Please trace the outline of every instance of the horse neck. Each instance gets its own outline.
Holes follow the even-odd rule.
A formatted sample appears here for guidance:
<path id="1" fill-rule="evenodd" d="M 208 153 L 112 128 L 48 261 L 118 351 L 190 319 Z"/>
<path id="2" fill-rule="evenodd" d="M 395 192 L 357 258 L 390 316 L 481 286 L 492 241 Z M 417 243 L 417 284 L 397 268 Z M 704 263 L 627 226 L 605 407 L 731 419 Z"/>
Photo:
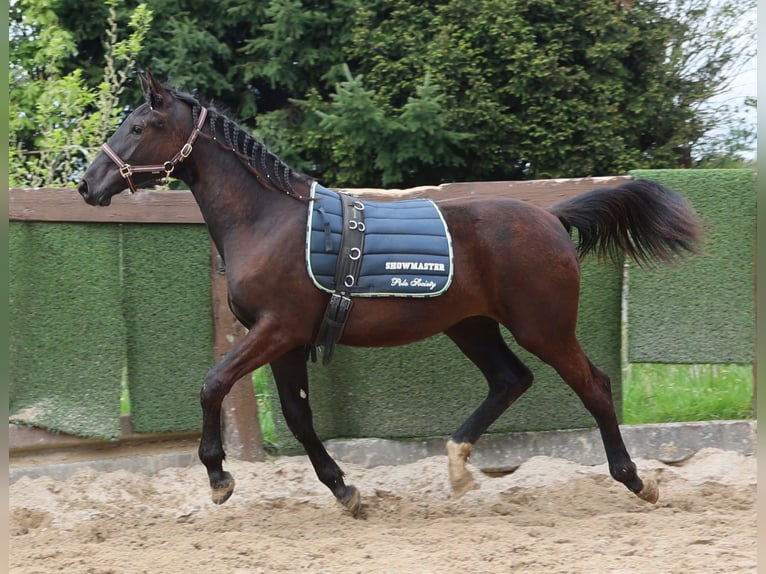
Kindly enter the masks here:
<path id="1" fill-rule="evenodd" d="M 195 152 L 181 174 L 183 180 L 189 185 L 218 250 L 223 256 L 227 236 L 245 227 L 256 230 L 259 236 L 269 232 L 269 228 L 284 221 L 285 216 L 293 213 L 305 215 L 304 203 L 277 190 L 268 188 L 231 152 L 223 149 L 213 141 L 200 138 L 195 146 Z M 301 195 L 308 195 L 309 183 L 296 175 L 292 181 Z"/>

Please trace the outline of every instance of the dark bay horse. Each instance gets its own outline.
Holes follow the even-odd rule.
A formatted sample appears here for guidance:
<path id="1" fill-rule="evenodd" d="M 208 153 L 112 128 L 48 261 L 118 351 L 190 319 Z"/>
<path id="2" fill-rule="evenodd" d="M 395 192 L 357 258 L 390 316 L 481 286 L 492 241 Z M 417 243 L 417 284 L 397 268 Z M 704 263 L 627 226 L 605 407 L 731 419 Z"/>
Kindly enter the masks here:
<path id="1" fill-rule="evenodd" d="M 484 375 L 489 385 L 488 396 L 447 441 L 449 474 L 455 497 L 467 492 L 473 480 L 465 465 L 478 438 L 532 383 L 533 375 L 504 342 L 499 325 L 507 327 L 517 344 L 552 366 L 591 412 L 600 430 L 611 475 L 643 500 L 656 502 L 659 490 L 653 478 L 641 480 L 622 440 L 608 377 L 587 358 L 576 336 L 581 258 L 590 253 L 619 260 L 624 254 L 642 263 L 674 260 L 676 255 L 695 251 L 701 235 L 700 222 L 684 198 L 652 181 L 636 180 L 615 187 L 597 189 L 544 209 L 508 198 L 478 197 L 437 201 L 451 234 L 454 251 L 454 280 L 446 293 L 434 298 L 358 298 L 338 344 L 373 347 L 403 345 L 444 332 Z M 233 492 L 234 478 L 223 469 L 224 452 L 221 434 L 221 404 L 234 382 L 266 363 L 272 368 L 286 422 L 305 449 L 319 478 L 355 517 L 362 503 L 356 487 L 344 483 L 344 474 L 325 449 L 314 431 L 308 397 L 307 362 L 330 296 L 313 285 L 308 276 L 305 259 L 307 201 L 313 180 L 298 174 L 230 119 L 201 105 L 194 97 L 164 86 L 149 75 L 141 76 L 147 100 L 124 121 L 88 168 L 78 190 L 88 204 L 108 206 L 113 195 L 168 175 L 187 182 L 198 204 L 212 238 L 226 264 L 229 304 L 235 316 L 250 331 L 205 377 L 200 397 L 204 420 L 198 454 L 207 469 L 214 503 L 224 503 Z M 569 233 L 576 229 L 580 240 L 576 246 Z"/>

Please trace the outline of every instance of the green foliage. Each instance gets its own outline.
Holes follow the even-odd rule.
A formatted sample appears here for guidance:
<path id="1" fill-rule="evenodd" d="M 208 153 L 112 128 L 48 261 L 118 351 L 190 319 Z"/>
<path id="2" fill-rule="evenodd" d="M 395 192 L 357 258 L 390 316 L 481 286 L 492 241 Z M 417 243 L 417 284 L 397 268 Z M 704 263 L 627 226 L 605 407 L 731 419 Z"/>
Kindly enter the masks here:
<path id="1" fill-rule="evenodd" d="M 268 382 L 268 367 L 263 367 L 253 372 L 252 376 L 254 389 L 258 407 L 258 416 L 262 434 L 262 440 L 267 451 L 272 451 L 277 443 L 278 438 L 274 423 L 273 416 L 274 408 L 279 408 L 279 402 L 278 397 L 275 404 L 274 398 L 270 393 Z"/>
<path id="2" fill-rule="evenodd" d="M 695 365 L 629 364 L 623 379 L 623 423 L 629 424 L 722 420 L 751 419 L 754 415 L 753 388 L 753 371 L 751 365 Z"/>
<path id="3" fill-rule="evenodd" d="M 132 31 L 126 39 L 120 40 L 118 36 L 118 18 L 116 8 L 120 0 L 106 0 L 109 10 L 108 27 L 106 31 L 104 77 L 98 88 L 98 109 L 100 117 L 97 126 L 93 127 L 93 135 L 96 143 L 106 140 L 109 133 L 119 122 L 122 116 L 119 99 L 126 87 L 131 71 L 135 64 L 137 56 L 141 51 L 152 22 L 152 13 L 145 4 L 139 4 L 130 15 L 128 26 Z"/>
<path id="4" fill-rule="evenodd" d="M 755 162 L 747 159 L 746 154 L 752 149 L 756 139 L 756 133 L 755 126 L 749 126 L 743 118 L 726 130 L 718 131 L 699 147 L 699 156 L 695 162 L 695 167 L 710 169 L 728 169 L 747 168 L 756 169 Z M 756 108 L 756 98 L 745 98 L 745 108 Z"/>
<path id="5" fill-rule="evenodd" d="M 249 23 L 262 17 L 261 3 L 243 3 L 238 0 L 191 0 L 180 2 L 169 0 L 147 0 L 144 5 L 157 17 L 157 22 L 146 34 L 141 52 L 136 57 L 135 68 L 151 70 L 157 77 L 169 79 L 176 85 L 204 88 L 207 97 L 216 98 L 235 92 L 239 98 L 245 86 L 242 81 L 231 81 L 235 71 L 232 62 L 237 50 L 254 31 Z M 77 55 L 63 61 L 66 72 L 79 67 L 89 85 L 94 86 L 101 82 L 106 64 L 104 23 L 108 17 L 108 6 L 100 0 L 56 0 L 56 10 L 63 28 L 70 31 L 77 40 Z M 141 98 L 140 84 L 133 78 L 121 100 L 121 106 L 134 106 Z M 136 4 L 132 2 L 119 2 L 115 7 L 121 30 L 128 22 Z M 134 73 L 133 65 L 123 65 L 125 72 L 131 77 Z M 83 13 L 93 16 L 83 19 Z"/>
<path id="6" fill-rule="evenodd" d="M 343 70 L 346 79 L 338 84 L 328 103 L 316 97 L 300 103 L 304 109 L 321 119 L 315 127 L 317 139 L 329 150 L 329 167 L 323 174 L 343 187 L 366 186 L 372 181 L 380 181 L 385 187 L 407 181 L 413 183 L 427 183 L 434 174 L 430 172 L 435 166 L 460 165 L 462 161 L 457 146 L 471 135 L 447 129 L 443 104 L 444 97 L 438 85 L 432 83 L 427 75 L 422 85 L 415 86 L 416 95 L 409 97 L 405 105 L 394 114 L 377 104 L 374 92 L 365 88 L 362 75 L 353 76 L 348 67 L 344 65 Z"/>
<path id="7" fill-rule="evenodd" d="M 514 179 L 619 174 L 638 167 L 679 167 L 688 163 L 691 150 L 714 125 L 712 114 L 700 112 L 700 104 L 710 98 L 723 82 L 723 73 L 737 58 L 725 45 L 736 37 L 727 3 L 716 14 L 705 0 L 683 0 L 666 7 L 652 2 L 637 2 L 629 9 L 620 9 L 612 2 L 463 0 L 417 3 L 398 0 L 360 3 L 351 24 L 350 40 L 339 57 L 353 70 L 330 94 L 315 86 L 309 99 L 294 95 L 305 120 L 292 116 L 277 135 L 275 122 L 269 125 L 281 142 L 300 145 L 311 173 L 334 185 L 395 186 L 458 180 Z M 420 97 L 434 112 L 420 117 L 404 110 Z M 291 77 L 301 69 L 298 59 L 289 67 Z M 295 84 L 286 76 L 281 85 L 289 92 Z M 406 138 L 393 124 L 407 122 Z M 298 142 L 294 130 L 301 132 L 310 144 Z M 704 30 L 702 23 L 711 21 L 720 28 Z M 262 38 L 262 48 L 279 40 Z M 317 123 L 310 115 L 319 114 L 324 121 Z M 346 23 L 339 33 L 349 35 Z"/>
<path id="8" fill-rule="evenodd" d="M 21 110 L 19 104 L 11 100 L 10 131 L 12 138 L 26 127 L 39 130 L 34 135 L 34 145 L 39 151 L 25 151 L 18 135 L 12 140 L 9 166 L 10 185 L 15 186 L 37 186 L 62 184 L 78 155 L 87 156 L 87 122 L 77 122 L 83 111 L 94 103 L 95 97 L 83 86 L 80 73 L 76 71 L 60 78 L 44 80 L 35 91 L 39 94 L 31 115 Z"/>
<path id="9" fill-rule="evenodd" d="M 384 186 L 403 182 L 424 183 L 439 179 L 439 174 L 432 171 L 448 167 L 461 167 L 465 163 L 459 152 L 461 143 L 471 138 L 472 134 L 448 129 L 445 110 L 443 105 L 444 97 L 439 86 L 430 82 L 430 74 L 426 74 L 423 84 L 415 87 L 416 95 L 409 97 L 400 114 L 391 124 L 375 164 L 382 172 L 382 182 Z"/>
<path id="10" fill-rule="evenodd" d="M 418 2 L 403 0 L 271 0 L 252 4 L 234 0 L 147 0 L 148 9 L 162 16 L 162 24 L 147 32 L 137 64 L 189 91 L 195 90 L 263 137 L 267 144 L 292 166 L 333 186 L 401 186 L 467 180 L 499 180 L 616 174 L 639 168 L 670 168 L 724 163 L 750 142 L 748 134 L 727 128 L 738 124 L 731 105 L 706 105 L 725 86 L 734 67 L 752 57 L 754 30 L 741 16 L 754 12 L 754 0 L 638 0 L 634 2 L 555 0 L 449 0 Z M 21 22 L 20 12 L 33 11 L 40 22 L 58 22 L 34 41 L 58 55 L 53 64 L 30 43 L 18 53 L 23 69 L 55 64 L 62 76 L 82 69 L 80 80 L 92 89 L 100 85 L 108 57 L 102 23 L 114 9 L 117 21 L 127 22 L 130 9 L 93 0 L 20 0 L 11 20 Z M 134 106 L 140 95 L 129 79 L 133 67 L 125 62 L 114 67 L 127 73 L 119 107 Z M 21 110 L 27 110 L 41 88 L 30 85 Z M 27 130 L 19 139 L 27 149 L 39 149 Z M 710 137 L 714 127 L 729 138 Z"/>
<path id="11" fill-rule="evenodd" d="M 386 130 L 384 113 L 375 105 L 373 92 L 365 89 L 362 83 L 362 76 L 352 77 L 347 68 L 347 80 L 339 83 L 329 105 L 314 110 L 321 119 L 318 126 L 331 146 L 333 164 L 337 166 L 337 173 L 333 179 L 346 186 L 361 186 L 374 174 L 373 167 L 375 162 L 376 150 Z M 321 111 L 324 107 L 328 112 Z"/>
<path id="12" fill-rule="evenodd" d="M 59 19 L 45 0 L 20 0 L 15 27 L 11 31 L 11 65 L 9 70 L 10 98 L 9 112 L 10 154 L 10 183 L 14 186 L 71 185 L 73 173 L 91 157 L 93 149 L 102 143 L 124 115 L 118 100 L 127 80 L 128 70 L 134 65 L 152 19 L 152 14 L 145 4 L 139 5 L 131 14 L 128 25 L 132 31 L 127 38 L 118 39 L 117 0 L 105 2 L 108 9 L 107 41 L 105 45 L 106 65 L 102 81 L 96 86 L 88 86 L 83 77 L 83 72 L 80 68 L 64 73 L 62 61 L 77 52 L 72 34 L 60 26 Z"/>
<path id="13" fill-rule="evenodd" d="M 292 94 L 304 94 L 313 87 L 331 83 L 341 77 L 341 65 L 343 61 L 338 58 L 349 38 L 349 27 L 357 1 L 351 0 L 321 1 L 308 3 L 297 0 L 271 0 L 264 12 L 264 21 L 254 38 L 246 41 L 239 53 L 252 58 L 246 66 L 245 79 L 250 80 L 267 79 L 271 88 L 282 87 Z"/>

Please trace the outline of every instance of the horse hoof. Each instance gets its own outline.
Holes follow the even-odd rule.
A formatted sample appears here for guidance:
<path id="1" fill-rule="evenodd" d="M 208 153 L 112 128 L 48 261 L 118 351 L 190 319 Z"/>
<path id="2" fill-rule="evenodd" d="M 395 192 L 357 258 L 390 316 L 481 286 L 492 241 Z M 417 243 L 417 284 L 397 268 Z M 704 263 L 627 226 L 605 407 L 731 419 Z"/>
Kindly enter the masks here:
<path id="1" fill-rule="evenodd" d="M 361 509 L 361 496 L 357 488 L 353 486 L 348 486 L 345 495 L 341 498 L 339 498 L 339 502 L 350 511 L 351 515 L 355 518 L 357 518 Z"/>
<path id="2" fill-rule="evenodd" d="M 461 477 L 450 477 L 450 481 L 452 490 L 452 497 L 456 499 L 460 498 L 475 487 L 473 477 L 469 471 L 465 470 Z"/>
<path id="3" fill-rule="evenodd" d="M 447 448 L 449 463 L 449 475 L 453 498 L 459 498 L 474 487 L 474 482 L 472 474 L 466 467 L 466 463 L 472 451 L 472 445 L 469 443 L 456 443 L 450 440 L 447 444 Z"/>
<path id="4" fill-rule="evenodd" d="M 659 489 L 658 484 L 656 480 L 651 478 L 643 479 L 643 487 L 640 492 L 636 493 L 637 496 L 643 500 L 653 504 L 657 502 L 659 497 Z"/>
<path id="5" fill-rule="evenodd" d="M 235 486 L 235 482 L 231 474 L 225 471 L 223 479 L 211 485 L 212 493 L 212 500 L 215 504 L 220 505 L 226 502 L 231 496 Z"/>

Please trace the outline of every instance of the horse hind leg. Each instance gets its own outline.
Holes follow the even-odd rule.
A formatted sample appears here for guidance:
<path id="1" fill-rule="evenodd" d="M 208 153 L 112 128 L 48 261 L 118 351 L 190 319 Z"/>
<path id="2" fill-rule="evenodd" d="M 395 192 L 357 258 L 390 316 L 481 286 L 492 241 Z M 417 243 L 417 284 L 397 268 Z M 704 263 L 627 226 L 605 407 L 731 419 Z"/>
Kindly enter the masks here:
<path id="1" fill-rule="evenodd" d="M 561 377 L 577 394 L 598 425 L 612 478 L 623 484 L 641 499 L 654 504 L 659 498 L 658 483 L 652 478 L 640 478 L 624 444 L 619 427 L 611 391 L 611 383 L 609 377 L 589 360 L 573 335 L 568 344 L 558 347 L 547 344 L 544 350 L 527 348 L 544 361 L 554 367 Z"/>
<path id="2" fill-rule="evenodd" d="M 659 488 L 655 479 L 651 478 L 641 479 L 637 472 L 636 466 L 632 461 L 625 446 L 620 432 L 611 392 L 611 381 L 607 375 L 586 358 L 592 377 L 590 384 L 585 386 L 585 391 L 578 392 L 585 405 L 597 421 L 605 448 L 611 474 L 614 479 L 622 483 L 641 499 L 651 503 L 656 503 L 659 497 Z"/>
<path id="3" fill-rule="evenodd" d="M 313 428 L 313 417 L 309 402 L 308 389 L 307 357 L 305 348 L 297 348 L 269 364 L 277 385 L 282 410 L 286 423 L 295 437 L 303 446 L 320 481 L 328 487 L 342 505 L 356 518 L 359 514 L 361 507 L 361 496 L 354 485 L 345 485 L 344 474 L 337 464 L 328 453 Z"/>
<path id="4" fill-rule="evenodd" d="M 489 386 L 487 397 L 459 428 L 452 435 L 447 444 L 450 480 L 454 498 L 460 497 L 473 487 L 473 478 L 466 465 L 476 442 L 492 423 L 522 394 L 531 386 L 533 379 L 532 373 L 507 346 L 500 332 L 498 323 L 486 317 L 471 317 L 452 327 L 445 332 L 468 358 L 479 368 L 485 377 Z"/>

